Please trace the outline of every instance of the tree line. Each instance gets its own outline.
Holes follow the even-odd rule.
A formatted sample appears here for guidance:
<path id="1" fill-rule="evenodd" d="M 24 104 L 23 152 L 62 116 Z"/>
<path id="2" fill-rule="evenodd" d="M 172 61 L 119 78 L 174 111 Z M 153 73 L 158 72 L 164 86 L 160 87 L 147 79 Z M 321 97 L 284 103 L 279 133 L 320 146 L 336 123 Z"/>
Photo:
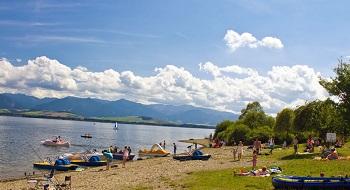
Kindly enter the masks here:
<path id="1" fill-rule="evenodd" d="M 275 137 L 275 142 L 280 143 L 284 141 L 290 143 L 295 136 L 302 141 L 306 139 L 310 135 L 325 140 L 327 133 L 336 133 L 339 138 L 346 140 L 349 135 L 350 129 L 350 64 L 343 59 L 339 59 L 339 63 L 334 70 L 335 74 L 335 78 L 320 78 L 320 83 L 332 97 L 325 100 L 315 100 L 304 104 L 294 109 L 289 108 L 285 108 L 278 113 L 275 118 L 265 113 L 259 102 L 252 102 L 247 105 L 245 109 L 242 109 L 239 117 L 236 121 L 226 120 L 216 125 L 214 137 L 223 140 L 228 144 L 232 144 L 234 142 L 243 141 L 250 144 L 256 138 L 265 142 L 271 137 Z"/>

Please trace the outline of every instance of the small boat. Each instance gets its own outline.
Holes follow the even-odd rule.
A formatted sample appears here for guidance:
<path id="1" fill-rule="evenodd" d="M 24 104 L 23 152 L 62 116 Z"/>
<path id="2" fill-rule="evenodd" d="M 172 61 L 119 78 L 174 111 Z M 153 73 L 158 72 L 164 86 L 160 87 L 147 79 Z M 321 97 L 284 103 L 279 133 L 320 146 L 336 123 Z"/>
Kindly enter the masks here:
<path id="1" fill-rule="evenodd" d="M 174 155 L 173 158 L 174 159 L 182 161 L 189 160 L 207 160 L 212 156 L 208 154 L 203 154 L 200 150 L 196 150 L 194 151 L 190 154 L 186 154 Z"/>
<path id="2" fill-rule="evenodd" d="M 69 160 L 88 160 L 88 158 L 90 158 L 94 156 L 98 156 L 100 159 L 102 155 L 103 157 L 103 154 L 92 150 L 88 150 L 83 152 L 79 152 L 67 153 L 63 154 L 63 157 Z"/>
<path id="3" fill-rule="evenodd" d="M 83 138 L 92 138 L 92 135 L 88 133 L 80 136 Z"/>
<path id="4" fill-rule="evenodd" d="M 33 165 L 35 168 L 41 169 L 45 169 L 49 170 L 54 169 L 59 171 L 63 171 L 74 170 L 78 168 L 78 165 L 74 164 L 71 164 L 69 160 L 65 159 L 58 159 L 54 162 L 56 163 L 52 163 L 48 161 L 35 162 Z"/>
<path id="5" fill-rule="evenodd" d="M 169 155 L 171 153 L 165 150 L 158 144 L 154 144 L 151 148 L 150 150 L 145 149 L 143 150 L 139 150 L 139 152 L 138 153 L 140 157 L 164 157 Z"/>
<path id="6" fill-rule="evenodd" d="M 298 189 L 333 189 L 350 189 L 350 178 L 336 177 L 329 177 L 331 178 L 323 177 L 310 177 L 290 176 L 277 176 L 272 178 L 272 183 L 276 190 L 277 189 L 291 189 L 289 190 Z"/>
<path id="7" fill-rule="evenodd" d="M 121 152 L 117 153 L 112 153 L 113 155 L 113 159 L 119 160 L 123 160 L 123 153 L 119 153 Z M 135 154 L 134 153 L 130 153 L 128 157 L 128 160 L 133 160 L 135 156 Z"/>
<path id="8" fill-rule="evenodd" d="M 103 166 L 107 165 L 107 161 L 101 161 L 99 156 L 93 156 L 89 158 L 89 160 L 80 159 L 78 160 L 70 160 L 71 163 L 74 164 L 82 166 L 91 166 L 89 167 Z"/>
<path id="9" fill-rule="evenodd" d="M 118 123 L 116 121 L 113 129 L 115 130 L 118 130 Z"/>
<path id="10" fill-rule="evenodd" d="M 69 147 L 70 145 L 70 143 L 69 142 L 62 139 L 58 136 L 58 137 L 53 138 L 55 139 L 47 139 L 43 141 L 41 141 L 42 144 L 48 146 L 64 146 Z"/>

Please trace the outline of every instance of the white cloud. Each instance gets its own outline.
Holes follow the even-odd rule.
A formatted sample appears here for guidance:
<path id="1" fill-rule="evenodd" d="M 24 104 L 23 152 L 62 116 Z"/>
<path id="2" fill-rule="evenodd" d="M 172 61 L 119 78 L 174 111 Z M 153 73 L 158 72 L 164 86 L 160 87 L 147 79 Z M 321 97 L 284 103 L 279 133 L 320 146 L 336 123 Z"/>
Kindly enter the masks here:
<path id="1" fill-rule="evenodd" d="M 194 76 L 184 68 L 171 65 L 155 69 L 155 75 L 145 77 L 139 76 L 131 71 L 125 71 L 119 72 L 111 69 L 101 72 L 93 72 L 84 67 L 71 68 L 57 61 L 43 56 L 35 59 L 22 66 L 14 66 L 6 59 L 0 59 L 0 92 L 23 93 L 40 97 L 63 97 L 68 96 L 91 97 L 113 100 L 123 98 L 145 103 L 146 102 L 173 104 L 190 104 L 203 107 L 238 112 L 250 101 L 259 101 L 268 113 L 275 113 L 286 107 L 292 107 L 309 100 L 323 99 L 329 95 L 318 83 L 320 73 L 305 65 L 283 66 L 275 66 L 264 75 L 259 74 L 256 70 L 235 65 L 220 67 L 211 62 L 199 63 L 199 69 L 212 75 L 212 79 L 203 79 Z"/>
<path id="2" fill-rule="evenodd" d="M 246 32 L 241 34 L 238 33 L 233 30 L 227 30 L 225 36 L 224 35 L 224 40 L 232 52 L 236 51 L 238 48 L 243 47 L 255 48 L 262 47 L 280 49 L 284 47 L 280 39 L 279 39 L 275 37 L 265 37 L 261 40 L 257 40 L 252 34 Z"/>

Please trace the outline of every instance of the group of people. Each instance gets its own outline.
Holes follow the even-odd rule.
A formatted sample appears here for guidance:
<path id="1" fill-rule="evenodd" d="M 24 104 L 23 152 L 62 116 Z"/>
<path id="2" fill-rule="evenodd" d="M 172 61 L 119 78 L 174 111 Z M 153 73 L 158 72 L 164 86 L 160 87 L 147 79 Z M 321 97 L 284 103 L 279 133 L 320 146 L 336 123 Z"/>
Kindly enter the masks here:
<path id="1" fill-rule="evenodd" d="M 233 152 L 234 161 L 236 161 L 236 157 L 238 160 L 242 160 L 241 159 L 244 153 L 244 146 L 242 142 L 243 141 L 239 141 L 239 142 L 237 145 L 234 141 Z"/>
<path id="2" fill-rule="evenodd" d="M 173 154 L 176 155 L 177 151 L 177 147 L 176 143 L 173 143 Z M 166 145 L 166 143 L 164 139 L 162 143 L 161 141 L 159 144 L 165 151 Z"/>
<path id="3" fill-rule="evenodd" d="M 123 150 L 119 150 L 118 152 L 118 147 L 116 146 L 111 146 L 107 149 L 109 150 L 103 150 L 102 152 L 105 157 L 106 157 L 107 161 L 106 170 L 109 170 L 111 162 L 113 161 L 113 153 L 123 154 L 123 159 L 122 163 L 124 169 L 125 168 L 125 164 L 128 159 L 131 152 L 131 150 L 130 146 L 125 146 Z"/>
<path id="4" fill-rule="evenodd" d="M 54 140 L 52 141 L 56 143 L 58 142 L 61 142 L 61 137 L 60 136 L 56 136 Z"/>
<path id="5" fill-rule="evenodd" d="M 321 158 L 329 160 L 335 160 L 339 158 L 338 154 L 335 147 L 333 148 L 329 148 L 328 146 L 324 145 L 321 150 Z"/>

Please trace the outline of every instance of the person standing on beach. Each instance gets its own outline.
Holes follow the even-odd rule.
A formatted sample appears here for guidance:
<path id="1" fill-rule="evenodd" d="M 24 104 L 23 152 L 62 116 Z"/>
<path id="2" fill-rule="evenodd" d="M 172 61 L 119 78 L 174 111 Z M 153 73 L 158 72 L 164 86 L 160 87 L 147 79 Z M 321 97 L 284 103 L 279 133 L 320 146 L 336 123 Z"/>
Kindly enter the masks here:
<path id="1" fill-rule="evenodd" d="M 257 154 L 259 154 L 261 147 L 261 141 L 257 140 L 259 139 L 257 137 L 253 144 L 253 150 L 256 150 L 257 152 Z"/>
<path id="2" fill-rule="evenodd" d="M 125 164 L 128 159 L 129 153 L 127 146 L 125 146 L 123 152 L 123 168 L 125 168 Z"/>
<path id="3" fill-rule="evenodd" d="M 107 160 L 106 170 L 109 170 L 110 168 L 110 163 L 112 162 L 113 158 L 113 154 L 110 152 L 106 150 L 104 150 L 102 151 L 103 155 Z"/>
<path id="4" fill-rule="evenodd" d="M 275 143 L 274 142 L 274 138 L 272 137 L 270 138 L 268 143 L 269 143 L 270 153 L 271 155 L 274 148 Z"/>
<path id="5" fill-rule="evenodd" d="M 244 147 L 242 141 L 239 141 L 238 147 L 237 150 L 238 156 L 238 160 L 242 160 L 241 159 L 243 155 Z"/>
<path id="6" fill-rule="evenodd" d="M 173 152 L 175 156 L 176 154 L 177 147 L 175 143 L 173 143 Z"/>
<path id="7" fill-rule="evenodd" d="M 254 150 L 253 153 L 252 159 L 253 169 L 257 168 L 256 167 L 257 162 L 257 158 L 258 154 L 256 150 Z"/>
<path id="8" fill-rule="evenodd" d="M 165 139 L 163 142 L 163 148 L 165 151 L 166 146 Z"/>
<path id="9" fill-rule="evenodd" d="M 131 148 L 132 147 L 128 146 L 128 152 L 129 156 L 131 153 Z"/>
<path id="10" fill-rule="evenodd" d="M 297 137 L 294 137 L 293 142 L 294 154 L 297 154 L 298 150 L 298 141 Z"/>
<path id="11" fill-rule="evenodd" d="M 236 143 L 237 142 L 234 142 L 233 149 L 233 153 L 234 161 L 236 161 L 236 157 L 238 152 L 238 147 Z"/>

